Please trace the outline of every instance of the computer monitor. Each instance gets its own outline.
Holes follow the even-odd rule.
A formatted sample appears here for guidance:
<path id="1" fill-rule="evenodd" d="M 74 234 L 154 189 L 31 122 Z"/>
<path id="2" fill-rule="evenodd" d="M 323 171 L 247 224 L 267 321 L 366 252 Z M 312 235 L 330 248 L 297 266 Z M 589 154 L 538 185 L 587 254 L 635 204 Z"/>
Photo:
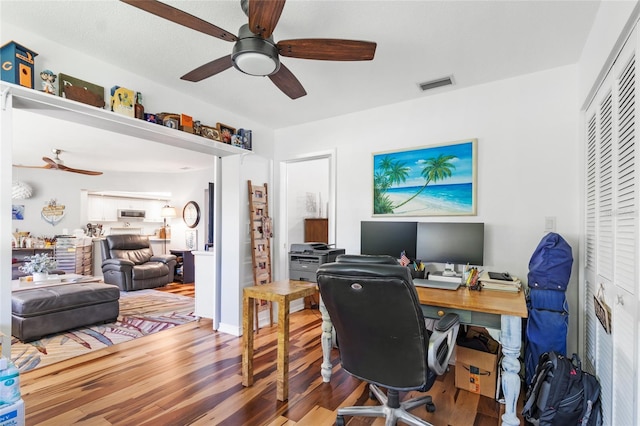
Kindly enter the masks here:
<path id="1" fill-rule="evenodd" d="M 422 222 L 417 224 L 417 234 L 416 257 L 424 263 L 445 263 L 480 266 L 484 264 L 484 223 L 442 223 Z"/>
<path id="2" fill-rule="evenodd" d="M 360 253 L 370 255 L 389 255 L 399 259 L 403 250 L 409 259 L 415 259 L 416 253 L 416 236 L 417 222 L 369 221 L 361 221 L 361 246 Z"/>

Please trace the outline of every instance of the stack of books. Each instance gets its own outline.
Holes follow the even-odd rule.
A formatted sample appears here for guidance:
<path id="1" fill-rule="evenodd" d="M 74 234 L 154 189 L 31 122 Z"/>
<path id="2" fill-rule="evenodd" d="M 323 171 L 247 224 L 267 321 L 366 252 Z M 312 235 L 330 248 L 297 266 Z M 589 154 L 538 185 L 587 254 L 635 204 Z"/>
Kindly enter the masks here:
<path id="1" fill-rule="evenodd" d="M 488 271 L 487 273 L 486 271 L 480 276 L 479 280 L 482 286 L 482 289 L 491 290 L 511 292 L 518 292 L 521 290 L 522 286 L 521 280 L 518 278 L 513 276 L 509 276 L 510 280 L 508 279 L 501 279 L 491 278 Z"/>

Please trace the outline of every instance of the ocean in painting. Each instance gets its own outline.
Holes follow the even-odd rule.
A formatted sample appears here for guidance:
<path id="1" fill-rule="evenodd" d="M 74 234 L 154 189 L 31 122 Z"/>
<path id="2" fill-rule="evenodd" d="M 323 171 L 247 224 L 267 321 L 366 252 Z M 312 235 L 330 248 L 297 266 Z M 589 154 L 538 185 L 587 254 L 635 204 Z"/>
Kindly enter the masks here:
<path id="1" fill-rule="evenodd" d="M 473 203 L 473 187 L 472 183 L 464 183 L 460 184 L 436 185 L 429 185 L 416 197 L 408 203 L 394 210 L 393 215 L 455 215 L 474 214 Z M 408 199 L 420 190 L 421 186 L 414 186 L 410 187 L 390 188 L 386 194 L 393 205 L 397 205 Z"/>

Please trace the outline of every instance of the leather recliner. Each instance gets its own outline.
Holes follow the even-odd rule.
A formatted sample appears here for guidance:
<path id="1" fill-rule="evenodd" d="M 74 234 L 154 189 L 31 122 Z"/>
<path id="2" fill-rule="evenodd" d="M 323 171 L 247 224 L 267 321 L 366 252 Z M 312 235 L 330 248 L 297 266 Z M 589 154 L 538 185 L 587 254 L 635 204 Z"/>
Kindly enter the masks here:
<path id="1" fill-rule="evenodd" d="M 126 235 L 111 235 L 100 241 L 102 250 L 102 270 L 105 283 L 117 285 L 123 291 L 132 291 L 160 287 L 172 282 L 174 278 L 174 272 L 177 260 L 175 255 L 154 255 L 147 236 L 128 234 Z"/>

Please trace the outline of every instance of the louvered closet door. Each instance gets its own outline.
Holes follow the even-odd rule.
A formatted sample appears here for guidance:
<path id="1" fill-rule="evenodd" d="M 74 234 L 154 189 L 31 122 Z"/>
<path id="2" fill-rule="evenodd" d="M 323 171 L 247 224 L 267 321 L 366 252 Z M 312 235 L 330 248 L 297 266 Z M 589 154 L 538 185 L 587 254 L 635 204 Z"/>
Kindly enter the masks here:
<path id="1" fill-rule="evenodd" d="M 638 365 L 638 264 L 640 260 L 638 218 L 638 180 L 636 138 L 638 130 L 636 101 L 637 93 L 635 33 L 624 48 L 586 113 L 585 186 L 585 256 L 584 260 L 585 294 L 585 367 L 594 371 L 602 386 L 602 403 L 604 423 L 614 425 L 636 425 L 638 418 L 638 380 L 636 372 Z M 595 315 L 593 298 L 601 290 L 606 302 L 612 309 L 612 334 L 607 334 Z"/>
<path id="2" fill-rule="evenodd" d="M 612 78 L 608 78 L 603 85 L 598 97 L 594 100 L 586 115 L 587 131 L 586 167 L 585 218 L 586 249 L 585 258 L 585 307 L 587 314 L 585 320 L 585 368 L 596 375 L 601 384 L 601 401 L 604 424 L 611 424 L 611 417 L 613 401 L 613 342 L 612 335 L 606 333 L 595 316 L 593 298 L 600 288 L 606 293 L 610 293 L 608 299 L 613 296 L 613 285 L 611 281 L 613 273 L 613 162 L 612 137 L 613 133 L 612 118 Z"/>
<path id="3" fill-rule="evenodd" d="M 622 51 L 614 68 L 616 80 L 615 124 L 617 128 L 615 134 L 616 163 L 614 231 L 614 276 L 613 323 L 615 327 L 613 334 L 614 355 L 613 360 L 614 371 L 613 382 L 615 396 L 612 408 L 612 425 L 637 424 L 638 415 L 637 392 L 637 375 L 629 372 L 637 372 L 638 360 L 637 312 L 638 277 L 638 243 L 640 239 L 638 233 L 638 180 L 636 138 L 638 127 L 636 102 L 638 83 L 638 75 L 636 71 L 636 44 L 632 43 Z"/>

